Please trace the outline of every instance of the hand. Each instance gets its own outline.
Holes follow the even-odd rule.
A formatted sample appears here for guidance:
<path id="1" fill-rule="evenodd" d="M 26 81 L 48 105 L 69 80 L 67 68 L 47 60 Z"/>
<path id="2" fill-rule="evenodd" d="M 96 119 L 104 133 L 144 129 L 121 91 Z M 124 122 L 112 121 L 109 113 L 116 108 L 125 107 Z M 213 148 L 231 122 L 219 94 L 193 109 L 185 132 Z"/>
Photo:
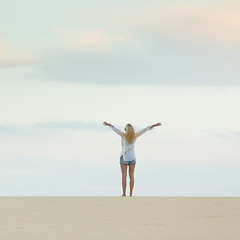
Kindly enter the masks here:
<path id="1" fill-rule="evenodd" d="M 103 124 L 106 126 L 110 126 L 112 125 L 104 121 Z"/>
<path id="2" fill-rule="evenodd" d="M 151 129 L 157 126 L 161 126 L 162 125 L 159 121 L 159 123 L 157 123 L 151 126 Z"/>
<path id="3" fill-rule="evenodd" d="M 159 123 L 154 124 L 155 128 L 157 126 L 161 126 L 163 124 L 159 122 Z"/>

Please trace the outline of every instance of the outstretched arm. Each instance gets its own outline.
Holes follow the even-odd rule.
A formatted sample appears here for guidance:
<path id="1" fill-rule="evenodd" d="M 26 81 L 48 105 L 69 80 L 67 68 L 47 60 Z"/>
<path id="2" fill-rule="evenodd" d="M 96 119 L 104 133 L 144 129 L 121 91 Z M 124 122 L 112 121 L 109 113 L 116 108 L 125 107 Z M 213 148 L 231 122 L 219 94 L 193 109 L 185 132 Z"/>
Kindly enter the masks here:
<path id="1" fill-rule="evenodd" d="M 124 134 L 124 132 L 123 132 L 117 128 L 112 125 L 112 124 L 105 122 L 102 123 L 106 126 L 108 126 L 113 130 L 119 135 L 122 137 Z"/>
<path id="2" fill-rule="evenodd" d="M 162 125 L 159 121 L 159 123 L 154 124 L 147 127 L 141 130 L 136 133 L 137 137 L 138 137 L 145 133 L 146 131 L 151 130 L 155 127 L 157 126 L 161 126 Z"/>

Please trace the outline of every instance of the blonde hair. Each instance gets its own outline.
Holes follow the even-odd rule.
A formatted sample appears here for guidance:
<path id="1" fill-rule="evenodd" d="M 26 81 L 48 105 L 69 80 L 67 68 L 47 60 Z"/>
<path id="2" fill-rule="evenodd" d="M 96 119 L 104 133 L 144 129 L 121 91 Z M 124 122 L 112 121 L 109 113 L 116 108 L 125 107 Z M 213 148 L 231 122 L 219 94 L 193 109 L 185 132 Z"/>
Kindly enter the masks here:
<path id="1" fill-rule="evenodd" d="M 128 123 L 125 127 L 126 131 L 126 133 L 124 133 L 124 135 L 126 139 L 126 141 L 130 144 L 132 144 L 137 137 L 133 127 L 132 125 Z"/>

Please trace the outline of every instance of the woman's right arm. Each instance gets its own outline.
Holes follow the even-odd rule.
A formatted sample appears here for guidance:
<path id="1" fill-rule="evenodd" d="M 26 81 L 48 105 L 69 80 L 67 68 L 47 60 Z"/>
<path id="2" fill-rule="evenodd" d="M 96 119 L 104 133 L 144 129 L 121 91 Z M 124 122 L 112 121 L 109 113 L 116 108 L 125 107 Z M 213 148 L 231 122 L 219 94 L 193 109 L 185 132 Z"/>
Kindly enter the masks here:
<path id="1" fill-rule="evenodd" d="M 124 132 L 123 132 L 117 128 L 112 125 L 112 124 L 105 122 L 102 123 L 106 126 L 108 126 L 119 135 L 122 137 L 124 134 Z"/>

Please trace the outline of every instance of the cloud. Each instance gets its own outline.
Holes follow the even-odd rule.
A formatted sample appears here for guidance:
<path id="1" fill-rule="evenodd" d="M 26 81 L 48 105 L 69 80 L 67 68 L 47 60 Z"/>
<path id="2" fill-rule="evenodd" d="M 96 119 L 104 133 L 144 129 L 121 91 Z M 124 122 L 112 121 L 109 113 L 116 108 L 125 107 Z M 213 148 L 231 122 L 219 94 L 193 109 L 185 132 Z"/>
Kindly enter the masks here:
<path id="1" fill-rule="evenodd" d="M 54 27 L 54 31 L 61 37 L 70 48 L 79 49 L 85 49 L 91 52 L 91 51 L 96 52 L 104 52 L 110 50 L 113 45 L 127 40 L 130 36 L 129 34 L 124 36 L 120 34 L 111 34 L 106 32 L 106 30 L 102 29 L 92 29 L 84 28 L 74 29 L 58 27 Z"/>
<path id="2" fill-rule="evenodd" d="M 74 23 L 82 23 L 80 28 L 74 28 L 75 24 L 65 25 L 56 25 L 52 28 L 56 46 L 47 48 L 47 51 L 43 52 L 40 60 L 34 66 L 37 78 L 43 81 L 68 82 L 115 85 L 140 84 L 148 85 L 153 84 L 183 86 L 235 86 L 240 84 L 239 62 L 240 58 L 239 52 L 240 42 L 240 17 L 238 13 L 239 4 L 208 3 L 166 4 L 151 2 L 137 7 L 131 2 L 128 9 L 122 4 L 116 7 L 111 5 L 106 9 L 89 9 L 87 6 L 64 12 L 74 19 Z"/>
<path id="3" fill-rule="evenodd" d="M 188 43 L 192 43 L 197 45 L 230 48 L 240 47 L 240 17 L 239 13 L 240 5 L 238 1 L 217 1 L 213 2 L 181 1 L 181 4 L 175 2 L 167 3 L 149 1 L 144 3 L 139 2 L 137 6 L 129 1 L 127 10 L 125 5 L 111 6 L 107 9 L 91 9 L 91 14 L 87 11 L 81 7 L 77 8 L 71 10 L 71 15 L 73 15 L 76 21 L 82 22 L 86 22 L 92 25 L 99 26 L 107 26 L 109 29 L 114 28 L 121 32 L 130 32 L 136 36 L 145 38 L 150 37 L 168 38 L 176 40 L 180 42 Z"/>
<path id="4" fill-rule="evenodd" d="M 10 45 L 4 41 L 0 39 L 0 68 L 10 67 L 14 67 L 26 65 L 31 64 L 36 62 L 37 58 L 37 57 L 30 53 L 25 51 L 25 50 L 18 49 Z"/>
<path id="5" fill-rule="evenodd" d="M 39 122 L 32 125 L 22 127 L 20 126 L 16 127 L 12 127 L 0 126 L 0 134 L 5 134 L 24 135 L 41 133 L 45 134 L 46 133 L 66 131 L 86 130 L 89 131 L 104 131 L 104 127 L 102 123 L 103 122 L 93 122 L 73 121 L 49 121 L 47 122 Z"/>
<path id="6" fill-rule="evenodd" d="M 146 16 L 143 21 L 138 21 L 137 25 L 141 31 L 156 35 L 160 37 L 167 37 L 172 39 L 176 39 L 182 42 L 193 43 L 200 45 L 208 45 L 231 48 L 240 47 L 240 18 L 239 11 L 240 7 L 237 3 L 236 5 L 225 3 L 209 4 L 199 3 L 200 4 L 192 3 L 186 4 L 174 4 L 168 7 L 154 8 L 146 8 Z"/>
<path id="7" fill-rule="evenodd" d="M 16 134 L 20 133 L 20 131 L 16 129 L 3 126 L 0 125 L 0 134 Z"/>
<path id="8" fill-rule="evenodd" d="M 55 27 L 55 32 L 64 40 L 63 47 L 49 52 L 43 56 L 42 62 L 38 65 L 39 75 L 47 80 L 56 81 L 118 85 L 125 84 L 152 84 L 184 86 L 234 86 L 240 84 L 240 75 L 238 63 L 240 59 L 239 55 L 240 39 L 240 16 L 238 12 L 238 4 L 232 5 L 225 3 L 209 4 L 197 3 L 162 5 L 150 3 L 144 7 L 124 9 L 122 8 L 116 9 L 116 14 L 104 10 L 98 11 L 92 10 L 91 15 L 95 17 L 90 19 L 88 14 L 82 10 L 76 9 L 73 13 L 78 21 L 86 22 L 95 27 L 74 29 L 59 27 Z"/>
<path id="9" fill-rule="evenodd" d="M 225 140 L 229 140 L 230 139 L 235 140 L 240 138 L 240 132 L 236 131 L 215 131 L 211 130 L 213 131 L 207 130 L 201 130 L 200 132 L 204 134 L 205 135 L 219 139 Z"/>
<path id="10" fill-rule="evenodd" d="M 103 129 L 103 124 L 98 122 L 92 122 L 74 121 L 50 121 L 46 122 L 43 122 L 34 124 L 33 127 L 33 128 L 38 129 L 57 130 L 78 130 L 76 129 L 92 131 L 98 130 L 102 131 Z"/>
<path id="11" fill-rule="evenodd" d="M 234 131 L 236 132 L 232 131 L 229 133 L 233 135 L 231 136 L 233 136 L 238 139 L 240 139 L 240 131 Z"/>
<path id="12" fill-rule="evenodd" d="M 77 82 L 81 83 L 117 85 L 140 84 L 144 84 L 148 85 L 152 84 L 184 86 L 214 86 L 239 85 L 240 73 L 238 63 L 240 60 L 236 52 L 220 51 L 216 49 L 200 48 L 195 49 L 192 45 L 186 44 L 176 45 L 176 41 L 164 40 L 153 41 L 146 48 L 146 43 L 142 42 L 136 47 L 131 43 L 126 44 L 107 52 L 101 53 L 94 53 L 84 52 L 78 49 L 73 50 L 67 49 L 48 52 L 37 66 L 38 76 L 48 81 L 67 82 Z"/>
<path id="13" fill-rule="evenodd" d="M 61 50 L 46 54 L 41 64 L 38 64 L 39 76 L 45 79 L 55 81 L 87 83 L 102 84 L 130 84 L 138 82 L 145 82 L 150 71 L 155 67 L 145 59 L 134 56 L 131 56 L 131 52 L 127 52 L 125 48 L 122 52 L 116 51 L 107 52 L 103 54 L 83 52 L 77 49 L 75 50 Z"/>

